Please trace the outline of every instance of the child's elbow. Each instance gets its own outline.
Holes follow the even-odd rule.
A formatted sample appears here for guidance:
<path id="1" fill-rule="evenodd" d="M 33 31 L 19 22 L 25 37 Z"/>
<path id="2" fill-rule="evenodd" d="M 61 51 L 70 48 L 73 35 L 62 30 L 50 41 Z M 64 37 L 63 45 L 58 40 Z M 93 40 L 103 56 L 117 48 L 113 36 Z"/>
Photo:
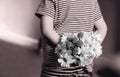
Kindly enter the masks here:
<path id="1" fill-rule="evenodd" d="M 108 28 L 106 22 L 105 23 L 104 19 L 102 19 L 98 20 L 95 24 L 95 28 L 96 26 L 97 30 L 107 32 L 108 30 Z"/>
<path id="2" fill-rule="evenodd" d="M 44 36 L 47 36 L 49 34 L 49 30 L 47 29 L 42 29 L 42 32 Z"/>

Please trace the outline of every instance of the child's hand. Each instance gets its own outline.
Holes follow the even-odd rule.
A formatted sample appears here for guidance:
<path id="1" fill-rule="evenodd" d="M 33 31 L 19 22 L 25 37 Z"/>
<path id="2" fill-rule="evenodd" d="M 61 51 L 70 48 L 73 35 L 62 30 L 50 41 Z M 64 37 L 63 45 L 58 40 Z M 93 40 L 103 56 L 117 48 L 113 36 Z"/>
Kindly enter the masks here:
<path id="1" fill-rule="evenodd" d="M 86 66 L 86 67 L 88 71 L 88 72 L 92 72 L 93 70 L 93 63 L 91 64 Z"/>

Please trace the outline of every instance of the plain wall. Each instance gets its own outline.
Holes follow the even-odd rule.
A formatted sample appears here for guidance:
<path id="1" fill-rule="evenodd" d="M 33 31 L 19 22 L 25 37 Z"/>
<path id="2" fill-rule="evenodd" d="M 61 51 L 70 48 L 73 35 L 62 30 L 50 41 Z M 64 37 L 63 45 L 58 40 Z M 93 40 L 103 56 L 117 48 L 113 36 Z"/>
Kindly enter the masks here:
<path id="1" fill-rule="evenodd" d="M 40 0 L 0 0 L 0 26 L 4 26 L 8 27 L 8 29 L 16 33 L 28 36 L 35 38 L 39 38 L 40 36 L 40 27 L 39 20 L 35 15 L 35 13 L 37 9 L 40 2 Z"/>

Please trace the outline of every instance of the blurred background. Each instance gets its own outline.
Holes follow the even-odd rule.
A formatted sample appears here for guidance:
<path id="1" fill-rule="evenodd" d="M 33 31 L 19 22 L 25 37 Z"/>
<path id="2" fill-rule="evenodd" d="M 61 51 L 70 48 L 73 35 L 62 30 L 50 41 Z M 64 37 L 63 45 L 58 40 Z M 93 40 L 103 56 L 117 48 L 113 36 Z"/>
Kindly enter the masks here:
<path id="1" fill-rule="evenodd" d="M 39 44 L 38 42 L 41 36 L 40 25 L 40 20 L 35 14 L 40 2 L 40 0 L 0 0 L 0 77 L 40 77 L 41 68 L 42 58 L 42 54 L 37 52 L 37 49 Z M 99 59 L 95 60 L 94 65 L 94 76 L 92 77 L 120 77 L 120 31 L 119 32 L 120 28 L 119 26 L 120 24 L 120 7 L 120 1 L 118 0 L 98 0 L 105 20 L 108 26 L 108 32 L 105 40 L 103 44 L 103 50 L 104 50 L 103 54 Z"/>

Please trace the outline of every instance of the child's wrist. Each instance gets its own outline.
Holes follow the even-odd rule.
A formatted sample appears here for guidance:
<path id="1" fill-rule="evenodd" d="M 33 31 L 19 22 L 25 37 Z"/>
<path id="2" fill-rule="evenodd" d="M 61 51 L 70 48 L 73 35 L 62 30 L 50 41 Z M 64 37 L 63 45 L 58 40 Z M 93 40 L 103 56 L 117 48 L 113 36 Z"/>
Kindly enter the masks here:
<path id="1" fill-rule="evenodd" d="M 58 43 L 56 44 L 60 44 L 61 43 L 62 35 L 60 33 L 59 36 Z"/>

